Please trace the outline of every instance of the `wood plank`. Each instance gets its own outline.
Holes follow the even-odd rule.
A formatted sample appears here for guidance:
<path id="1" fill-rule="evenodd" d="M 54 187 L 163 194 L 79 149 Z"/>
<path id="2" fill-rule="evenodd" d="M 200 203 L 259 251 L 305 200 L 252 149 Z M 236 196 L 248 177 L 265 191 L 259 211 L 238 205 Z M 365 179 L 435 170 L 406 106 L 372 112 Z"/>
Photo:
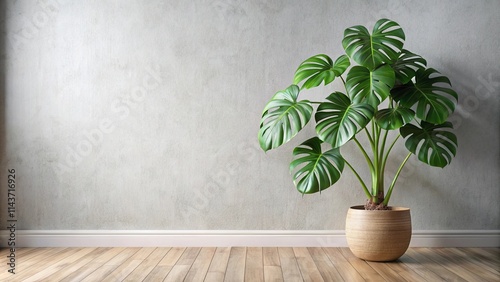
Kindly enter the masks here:
<path id="1" fill-rule="evenodd" d="M 225 274 L 227 267 L 231 250 L 231 247 L 218 247 L 215 253 L 206 276 L 205 281 L 210 282 L 220 281 L 224 281 Z"/>
<path id="2" fill-rule="evenodd" d="M 439 281 L 444 279 L 429 269 L 427 266 L 423 265 L 409 256 L 405 254 L 399 260 L 402 264 L 411 269 L 415 272 L 422 277 L 422 281 Z"/>
<path id="3" fill-rule="evenodd" d="M 139 251 L 143 250 L 142 248 L 136 247 L 134 248 L 127 248 L 114 257 L 108 261 L 104 263 L 104 265 L 119 266 L 132 257 L 136 257 L 140 255 Z"/>
<path id="4" fill-rule="evenodd" d="M 216 249 L 215 247 L 205 247 L 201 249 L 201 250 L 196 259 L 192 265 L 184 281 L 203 281 L 207 273 L 213 257 L 215 253 Z"/>
<path id="5" fill-rule="evenodd" d="M 279 254 L 277 247 L 265 247 L 262 249 L 263 253 L 264 276 L 264 281 L 284 281 Z"/>
<path id="6" fill-rule="evenodd" d="M 163 281 L 167 276 L 170 272 L 172 268 L 171 266 L 166 266 L 156 265 L 149 274 L 145 277 L 143 281 L 146 282 L 152 281 L 150 282 L 159 281 Z"/>
<path id="7" fill-rule="evenodd" d="M 465 257 L 466 256 L 459 252 L 454 252 L 448 248 L 444 249 L 438 248 L 436 251 L 443 257 L 444 257 L 446 261 L 452 262 L 457 265 L 468 273 L 465 277 L 471 277 L 476 276 L 480 277 L 483 281 L 495 281 L 496 279 L 500 280 L 500 276 L 491 272 L 484 268 L 478 266 Z"/>
<path id="8" fill-rule="evenodd" d="M 49 256 L 55 252 L 58 252 L 62 250 L 62 248 L 55 249 L 53 248 L 41 248 L 37 249 L 32 249 L 31 251 L 27 250 L 18 254 L 16 249 L 16 266 L 15 273 L 19 273 L 24 271 L 25 269 L 29 269 L 30 266 L 37 263 L 40 257 Z M 7 271 L 2 271 L 0 274 L 0 279 L 12 278 L 12 274 Z M 6 257 L 9 253 L 6 251 L 2 257 Z M 8 249 L 3 249 L 6 250 Z"/>
<path id="9" fill-rule="evenodd" d="M 188 247 L 183 253 L 179 259 L 176 263 L 176 265 L 186 265 L 191 266 L 194 262 L 196 258 L 201 250 L 201 248 L 199 247 Z"/>
<path id="10" fill-rule="evenodd" d="M 496 260 L 499 260 L 500 258 L 500 248 L 483 248 L 484 251 L 491 253 Z"/>
<path id="11" fill-rule="evenodd" d="M 20 271 L 21 269 L 22 271 L 22 267 L 29 267 L 41 261 L 47 260 L 45 259 L 44 259 L 65 251 L 68 248 L 41 248 L 40 251 L 35 252 L 27 254 L 25 257 L 21 258 L 18 260 L 16 260 L 16 270 L 18 265 Z"/>
<path id="12" fill-rule="evenodd" d="M 399 276 L 398 273 L 388 266 L 389 263 L 382 262 L 378 262 L 366 261 L 366 263 L 382 276 L 385 281 L 397 282 L 404 281 L 403 277 Z"/>
<path id="13" fill-rule="evenodd" d="M 201 249 L 202 248 L 196 247 L 188 247 L 183 253 L 179 259 L 170 271 L 164 281 L 182 281 L 184 280 Z"/>
<path id="14" fill-rule="evenodd" d="M 75 253 L 71 254 L 65 254 L 63 259 L 50 265 L 29 278 L 23 281 L 39 281 L 57 272 L 85 256 L 95 250 L 97 248 L 79 248 Z"/>
<path id="15" fill-rule="evenodd" d="M 123 261 L 116 267 L 115 267 L 110 271 L 105 274 L 103 273 L 99 281 L 107 282 L 112 281 L 121 281 L 124 279 L 140 265 L 142 261 L 146 259 L 156 248 L 148 247 L 146 248 L 127 248 L 132 250 L 128 253 L 109 262 L 108 265 L 116 266 L 114 265 L 118 260 Z M 96 276 L 90 276 L 92 278 Z"/>
<path id="16" fill-rule="evenodd" d="M 264 281 L 264 272 L 263 255 L 263 251 L 261 247 L 248 247 L 247 250 L 245 270 L 245 281 Z"/>
<path id="17" fill-rule="evenodd" d="M 149 256 L 142 260 L 140 264 L 122 281 L 143 281 L 157 265 L 164 257 L 168 252 L 171 248 L 157 248 L 151 252 Z"/>
<path id="18" fill-rule="evenodd" d="M 184 247 L 174 247 L 170 249 L 170 250 L 165 256 L 158 264 L 160 266 L 168 266 L 173 267 L 177 262 L 185 251 L 187 249 Z"/>
<path id="19" fill-rule="evenodd" d="M 126 248 L 126 249 L 98 268 L 82 280 L 83 282 L 90 281 L 101 281 L 111 273 L 119 267 L 126 261 L 140 250 L 140 248 Z"/>
<path id="20" fill-rule="evenodd" d="M 80 268 L 76 272 L 72 273 L 61 280 L 65 282 L 74 281 L 80 281 L 82 280 L 100 267 L 107 262 L 120 253 L 126 249 L 122 247 L 116 248 L 111 248 L 92 260 L 92 261 L 86 264 Z"/>
<path id="21" fill-rule="evenodd" d="M 278 249 L 283 277 L 284 281 L 303 281 L 302 275 L 299 268 L 293 249 L 288 247 L 280 247 Z"/>
<path id="22" fill-rule="evenodd" d="M 106 277 L 118 267 L 115 265 L 103 265 L 101 266 L 96 268 L 93 272 L 89 273 L 86 277 L 78 281 L 85 282 L 100 281 L 105 277 Z"/>
<path id="23" fill-rule="evenodd" d="M 28 268 L 22 271 L 17 272 L 15 279 L 19 281 L 24 281 L 35 275 L 43 270 L 47 268 L 52 264 L 57 264 L 61 260 L 68 256 L 70 256 L 79 251 L 81 249 L 75 248 L 59 248 L 59 251 L 42 259 L 40 259 L 35 263 Z"/>
<path id="24" fill-rule="evenodd" d="M 471 255 L 470 256 L 475 258 L 479 260 L 483 264 L 488 265 L 489 267 L 500 271 L 499 260 L 500 262 L 500 257 L 494 255 L 486 250 L 486 248 L 457 248 L 457 249 L 467 253 Z"/>
<path id="25" fill-rule="evenodd" d="M 99 256 L 110 250 L 112 248 L 97 248 L 85 256 L 79 259 L 75 262 L 59 270 L 55 273 L 40 281 L 48 282 L 55 281 L 59 281 L 63 279 L 71 274 L 76 272 L 80 270 L 84 266 L 95 259 Z"/>
<path id="26" fill-rule="evenodd" d="M 365 280 L 356 269 L 349 262 L 342 254 L 341 251 L 347 248 L 323 248 L 323 249 L 329 258 L 332 263 L 336 268 L 342 277 L 344 281 L 365 281 Z"/>
<path id="27" fill-rule="evenodd" d="M 167 276 L 175 264 L 179 259 L 182 255 L 186 248 L 182 247 L 175 247 L 170 249 L 166 255 L 163 258 L 155 267 L 143 281 L 163 281 Z"/>
<path id="28" fill-rule="evenodd" d="M 342 277 L 327 255 L 322 248 L 312 247 L 313 248 L 308 248 L 309 252 L 324 280 L 327 281 L 343 281 Z"/>
<path id="29" fill-rule="evenodd" d="M 359 259 L 348 249 L 341 249 L 341 253 L 346 257 L 353 267 L 357 269 L 364 279 L 369 280 L 373 280 L 400 281 L 404 280 L 411 281 L 421 281 L 424 279 L 420 275 L 399 261 L 380 263 L 374 262 L 370 262 Z M 438 280 L 439 280 L 439 276 L 435 276 Z"/>
<path id="30" fill-rule="evenodd" d="M 284 281 L 281 267 L 279 266 L 273 266 L 265 265 L 264 268 L 264 281 L 270 281 L 277 282 Z"/>
<path id="31" fill-rule="evenodd" d="M 228 264 L 224 280 L 229 282 L 244 281 L 245 272 L 246 256 L 246 247 L 232 247 L 230 253 Z"/>
<path id="32" fill-rule="evenodd" d="M 407 255 L 416 261 L 424 267 L 441 277 L 442 280 L 449 281 L 466 281 L 458 275 L 450 271 L 442 266 L 430 258 L 433 256 L 424 255 L 423 252 L 424 248 L 411 248 L 407 250 L 406 255 Z"/>
<path id="33" fill-rule="evenodd" d="M 358 258 L 347 248 L 341 248 L 340 247 L 339 252 L 357 271 L 365 280 L 372 281 L 383 281 L 384 279 L 383 277 L 365 261 Z"/>
<path id="34" fill-rule="evenodd" d="M 471 272 L 464 267 L 466 266 L 462 264 L 462 261 L 453 261 L 453 263 L 450 263 L 443 254 L 442 248 L 433 248 L 432 250 L 428 248 L 423 248 L 420 252 L 445 268 L 456 274 L 460 277 L 468 281 L 482 281 L 481 277 Z"/>
<path id="35" fill-rule="evenodd" d="M 188 265 L 177 265 L 173 267 L 172 268 L 165 279 L 162 281 L 173 282 L 183 281 L 188 272 L 190 268 L 190 266 Z"/>
<path id="36" fill-rule="evenodd" d="M 318 269 L 307 248 L 303 247 L 294 247 L 293 250 L 300 270 L 304 281 L 324 281 Z"/>
<path id="37" fill-rule="evenodd" d="M 50 249 L 48 248 L 39 248 L 27 247 L 24 247 L 20 248 L 15 248 L 15 254 L 17 258 L 25 257 L 27 254 L 35 252 L 41 249 Z M 0 257 L 5 257 L 9 255 L 10 253 L 10 248 L 6 247 L 0 249 Z"/>
<path id="38" fill-rule="evenodd" d="M 280 261 L 280 259 L 277 247 L 265 247 L 261 250 L 263 250 L 263 262 L 264 266 L 281 266 Z"/>
<path id="39" fill-rule="evenodd" d="M 470 251 L 458 248 L 451 248 L 450 250 L 455 253 L 460 255 L 464 258 L 475 264 L 482 269 L 489 271 L 494 274 L 500 277 L 500 257 L 497 258 L 493 260 L 487 259 L 483 259 L 480 255 L 476 255 L 476 254 Z"/>
<path id="40" fill-rule="evenodd" d="M 208 281 L 343 281 L 500 281 L 500 258 L 498 249 L 472 248 L 412 248 L 396 262 L 380 263 L 368 262 L 358 259 L 346 248 L 251 248 L 238 247 L 234 248 L 28 248 L 16 251 L 17 264 L 23 266 L 22 273 L 18 272 L 15 277 L 5 271 L 1 274 L 0 280 L 32 281 Z M 4 250 L 3 255 L 9 254 Z"/>

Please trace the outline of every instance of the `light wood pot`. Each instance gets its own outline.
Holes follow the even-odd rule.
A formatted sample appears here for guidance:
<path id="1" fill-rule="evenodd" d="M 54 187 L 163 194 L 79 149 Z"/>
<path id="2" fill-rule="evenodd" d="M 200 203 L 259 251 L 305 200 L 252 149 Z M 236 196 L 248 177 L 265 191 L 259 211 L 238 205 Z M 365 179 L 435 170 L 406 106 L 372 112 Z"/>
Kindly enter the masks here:
<path id="1" fill-rule="evenodd" d="M 401 207 L 392 207 L 392 210 L 365 210 L 363 206 L 353 206 L 348 210 L 346 221 L 346 235 L 348 244 L 350 249 L 354 255 L 361 259 L 369 261 L 392 261 L 397 259 L 405 253 L 410 243 L 412 230 L 411 223 L 410 209 Z"/>

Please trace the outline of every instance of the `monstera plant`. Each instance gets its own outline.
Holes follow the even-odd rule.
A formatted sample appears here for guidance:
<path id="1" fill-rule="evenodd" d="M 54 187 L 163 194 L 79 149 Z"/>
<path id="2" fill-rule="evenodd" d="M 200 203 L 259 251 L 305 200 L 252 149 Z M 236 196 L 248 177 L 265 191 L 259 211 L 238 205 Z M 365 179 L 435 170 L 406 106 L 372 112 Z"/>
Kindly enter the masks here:
<path id="1" fill-rule="evenodd" d="M 276 93 L 264 108 L 258 137 L 261 148 L 265 151 L 276 148 L 288 142 L 307 125 L 314 115 L 316 136 L 307 140 L 293 150 L 293 158 L 290 168 L 296 188 L 303 194 L 320 192 L 330 187 L 338 181 L 346 164 L 359 181 L 367 199 L 365 209 L 387 209 L 396 182 L 404 166 L 412 155 L 416 155 L 419 160 L 431 166 L 444 167 L 449 164 L 456 153 L 458 138 L 451 132 L 452 124 L 446 120 L 453 113 L 458 98 L 448 78 L 432 68 L 427 68 L 427 63 L 422 57 L 403 48 L 405 35 L 398 23 L 387 19 L 377 21 L 371 34 L 364 26 L 354 26 L 346 29 L 342 43 L 345 53 L 334 60 L 325 54 L 315 55 L 301 63 L 296 71 L 292 85 Z M 351 156 L 342 155 L 342 146 L 353 141 L 365 160 L 371 175 L 371 183 L 367 183 L 349 160 Z M 302 90 L 332 83 L 336 78 L 342 82 L 344 89 L 337 91 L 329 91 L 324 101 L 313 101 L 298 98 Z M 384 187 L 384 178 L 389 156 L 401 161 L 388 188 Z M 403 140 L 409 152 L 406 156 L 390 154 L 398 140 Z M 360 141 L 360 137 L 367 138 L 365 142 Z"/>

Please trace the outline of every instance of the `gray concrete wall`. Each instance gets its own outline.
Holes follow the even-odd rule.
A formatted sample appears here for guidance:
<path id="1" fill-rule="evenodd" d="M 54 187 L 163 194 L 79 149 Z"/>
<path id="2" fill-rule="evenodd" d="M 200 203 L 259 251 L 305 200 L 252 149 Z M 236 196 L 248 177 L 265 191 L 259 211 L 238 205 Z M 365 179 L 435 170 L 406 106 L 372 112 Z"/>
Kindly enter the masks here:
<path id="1" fill-rule="evenodd" d="M 38 1 L 9 1 L 2 19 L 3 39 L 1 78 L 2 109 L 1 222 L 6 222 L 6 177 L 8 168 L 15 168 L 17 180 L 17 211 L 19 229 L 210 229 L 219 230 L 343 229 L 346 210 L 349 206 L 363 203 L 364 196 L 353 174 L 346 170 L 341 181 L 321 195 L 301 196 L 294 188 L 288 170 L 292 148 L 308 137 L 309 128 L 288 145 L 265 154 L 259 149 L 256 138 L 262 108 L 275 92 L 288 86 L 299 63 L 313 54 L 326 53 L 336 58 L 342 53 L 341 41 L 344 29 L 357 24 L 372 26 L 378 18 L 387 17 L 398 22 L 407 33 L 406 48 L 425 57 L 430 65 L 450 78 L 461 99 L 454 118 L 460 151 L 452 164 L 444 169 L 431 168 L 412 158 L 403 172 L 391 204 L 411 207 L 416 230 L 500 229 L 499 127 L 500 57 L 500 1 L 263 1 L 198 0 L 194 1 L 95 1 L 43 0 Z M 320 99 L 340 84 L 302 94 L 309 99 Z M 343 152 L 355 164 L 363 165 L 363 159 L 353 147 Z M 401 142 L 390 165 L 393 170 L 403 157 L 404 148 Z"/>

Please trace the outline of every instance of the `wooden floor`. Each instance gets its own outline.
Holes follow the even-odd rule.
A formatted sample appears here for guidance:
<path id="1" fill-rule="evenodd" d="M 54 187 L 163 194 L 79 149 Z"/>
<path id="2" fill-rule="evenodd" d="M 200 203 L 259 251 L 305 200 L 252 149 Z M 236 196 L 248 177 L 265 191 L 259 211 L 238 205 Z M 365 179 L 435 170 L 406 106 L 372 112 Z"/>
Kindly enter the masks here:
<path id="1" fill-rule="evenodd" d="M 1 263 L 0 281 L 7 281 L 232 281 L 459 281 L 500 281 L 500 249 L 494 248 L 412 248 L 398 261 L 390 263 L 382 263 L 366 262 L 355 258 L 347 248 L 267 248 L 250 247 L 214 248 L 210 247 L 200 248 L 22 248 L 16 250 L 16 267 L 14 275 L 8 272 L 9 267 L 6 263 L 7 249 L 0 250 Z"/>

